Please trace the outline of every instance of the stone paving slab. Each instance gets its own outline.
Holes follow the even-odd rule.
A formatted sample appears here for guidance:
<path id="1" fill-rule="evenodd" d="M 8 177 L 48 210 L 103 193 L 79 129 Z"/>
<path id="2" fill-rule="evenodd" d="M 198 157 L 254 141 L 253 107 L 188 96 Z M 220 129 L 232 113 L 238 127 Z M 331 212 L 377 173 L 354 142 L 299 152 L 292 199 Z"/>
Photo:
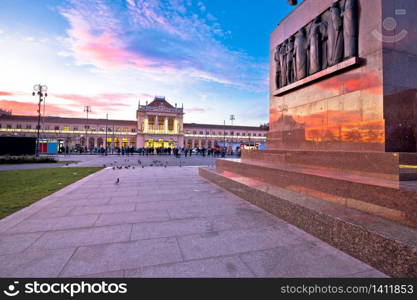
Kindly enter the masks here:
<path id="1" fill-rule="evenodd" d="M 284 245 L 294 245 L 303 244 L 303 238 L 293 235 L 286 235 L 287 231 L 283 230 L 281 226 L 272 226 L 270 227 L 265 227 L 217 232 L 218 231 L 210 231 L 203 234 L 181 237 L 178 240 L 186 260 L 189 260 L 221 256 L 273 248 Z"/>
<path id="2" fill-rule="evenodd" d="M 192 261 L 166 265 L 147 267 L 134 270 L 126 270 L 125 276 L 131 278 L 181 278 L 185 277 L 190 278 L 190 277 L 211 278 L 247 278 L 254 277 L 254 275 L 246 265 L 240 260 L 238 256 L 233 256 L 229 257 L 223 257 Z"/>
<path id="3" fill-rule="evenodd" d="M 92 175 L 0 221 L 0 277 L 221 277 L 384 277 L 385 275 L 239 198 L 214 186 L 198 176 L 198 169 L 194 167 L 181 167 L 155 168 L 115 170 L 109 168 Z M 116 184 L 117 177 L 121 183 Z"/>
<path id="4" fill-rule="evenodd" d="M 262 277 L 337 277 L 341 275 L 341 270 L 345 271 L 346 276 L 361 272 L 371 271 L 372 268 L 349 256 L 341 254 L 337 251 L 311 243 L 297 245 L 297 247 L 287 245 L 271 249 L 253 252 L 240 255 L 241 259 L 254 271 L 257 276 Z"/>
<path id="5" fill-rule="evenodd" d="M 110 243 L 125 242 L 129 241 L 132 229 L 132 225 L 129 224 L 123 225 L 99 227 L 95 227 L 83 229 L 77 229 L 61 231 L 54 231 L 46 232 L 30 247 L 36 249 L 55 249 L 75 247 L 92 245 Z"/>
<path id="6" fill-rule="evenodd" d="M 170 219 L 167 210 L 153 210 L 151 211 L 140 211 L 120 213 L 106 214 L 100 216 L 95 224 L 97 226 L 104 226 L 122 224 L 134 224 L 136 223 L 165 221 Z"/>
<path id="7" fill-rule="evenodd" d="M 79 228 L 89 227 L 93 225 L 98 219 L 98 215 L 88 215 L 84 216 L 70 216 L 53 218 L 41 219 L 33 219 L 29 218 L 23 221 L 19 224 L 13 228 L 9 229 L 9 233 L 17 233 L 38 232 L 42 232 L 60 230 Z"/>
<path id="8" fill-rule="evenodd" d="M 78 248 L 71 260 L 65 268 L 62 276 L 67 277 L 114 271 L 122 269 L 136 268 L 146 266 L 157 265 L 182 261 L 181 253 L 175 238 L 159 239 L 131 242 L 129 243 L 120 243 L 83 247 Z"/>
<path id="9" fill-rule="evenodd" d="M 109 214 L 127 212 L 131 212 L 135 210 L 135 204 L 116 204 L 118 205 L 112 204 L 114 205 L 110 205 L 90 206 L 76 207 L 71 211 L 69 215 L 72 216 L 88 215 L 93 214 Z"/>
<path id="10" fill-rule="evenodd" d="M 0 255 L 11 254 L 22 252 L 35 242 L 42 234 L 43 233 L 25 233 L 27 234 L 4 235 L 0 235 Z"/>
<path id="11" fill-rule="evenodd" d="M 58 277 L 65 265 L 74 253 L 75 248 L 69 248 L 71 249 L 48 250 L 32 250 L 17 254 L 12 254 L 1 256 L 0 263 L 0 277 L 22 277 L 26 278 L 35 277 Z"/>

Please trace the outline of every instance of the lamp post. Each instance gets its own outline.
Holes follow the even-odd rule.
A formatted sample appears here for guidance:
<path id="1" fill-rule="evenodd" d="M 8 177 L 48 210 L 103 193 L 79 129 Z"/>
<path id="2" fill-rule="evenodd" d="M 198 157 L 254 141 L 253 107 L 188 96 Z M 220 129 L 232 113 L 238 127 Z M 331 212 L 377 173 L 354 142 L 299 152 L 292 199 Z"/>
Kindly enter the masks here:
<path id="1" fill-rule="evenodd" d="M 33 87 L 33 91 L 32 95 L 34 96 L 38 95 L 39 96 L 38 109 L 38 116 L 37 135 L 35 153 L 36 157 L 39 157 L 39 146 L 40 132 L 41 112 L 41 103 L 45 100 L 48 95 L 47 93 L 48 87 L 45 85 L 38 84 Z"/>
<path id="2" fill-rule="evenodd" d="M 226 150 L 226 122 L 224 119 L 224 147 Z"/>
<path id="3" fill-rule="evenodd" d="M 235 115 L 230 115 L 230 119 L 232 127 L 234 124 L 234 122 L 236 119 Z M 234 133 L 233 131 L 232 140 L 232 145 L 234 142 Z"/>
<path id="4" fill-rule="evenodd" d="M 106 130 L 105 135 L 105 154 L 107 157 L 108 145 L 108 139 L 107 141 L 108 137 L 108 112 L 106 115 L 106 125 L 105 132 Z"/>
<path id="5" fill-rule="evenodd" d="M 84 109 L 85 114 L 86 113 L 87 119 L 87 123 L 85 126 L 86 135 L 85 133 L 86 144 L 87 152 L 89 149 L 89 142 L 88 137 L 89 117 L 89 113 L 92 112 L 91 107 L 89 106 L 85 106 Z"/>
<path id="6" fill-rule="evenodd" d="M 236 119 L 235 115 L 230 115 L 230 120 L 233 127 L 233 123 Z"/>

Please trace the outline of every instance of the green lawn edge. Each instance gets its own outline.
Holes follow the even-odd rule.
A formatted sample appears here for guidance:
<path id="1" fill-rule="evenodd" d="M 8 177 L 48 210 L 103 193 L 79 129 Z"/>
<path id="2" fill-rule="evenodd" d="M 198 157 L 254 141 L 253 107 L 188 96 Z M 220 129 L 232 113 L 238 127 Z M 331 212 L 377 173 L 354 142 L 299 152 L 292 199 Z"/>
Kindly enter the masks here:
<path id="1" fill-rule="evenodd" d="M 38 169 L 22 170 L 0 171 L 0 220 L 62 189 L 63 188 L 103 169 L 100 167 L 72 167 L 68 168 L 52 168 Z"/>

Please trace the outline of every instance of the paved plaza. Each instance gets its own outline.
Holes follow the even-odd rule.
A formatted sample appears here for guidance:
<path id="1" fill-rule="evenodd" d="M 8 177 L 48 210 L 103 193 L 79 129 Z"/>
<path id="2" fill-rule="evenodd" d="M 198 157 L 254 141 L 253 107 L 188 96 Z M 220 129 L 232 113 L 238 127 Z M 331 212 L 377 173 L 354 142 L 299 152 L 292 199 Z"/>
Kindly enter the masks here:
<path id="1" fill-rule="evenodd" d="M 384 277 L 382 273 L 311 236 L 237 197 L 211 184 L 198 176 L 198 167 L 177 167 L 118 168 L 107 168 L 80 181 L 0 221 L 0 277 L 313 277 Z M 116 184 L 117 177 L 121 181 Z"/>
<path id="2" fill-rule="evenodd" d="M 72 165 L 72 166 L 85 167 L 100 167 L 104 165 L 109 167 L 114 166 L 133 166 L 142 165 L 146 167 L 154 166 L 160 164 L 171 166 L 213 166 L 218 157 L 197 155 L 193 154 L 194 155 L 186 157 L 182 155 L 178 158 L 173 155 L 153 155 L 145 156 L 136 154 L 134 155 L 110 155 L 106 156 L 100 155 L 60 155 L 55 157 L 60 161 L 73 161 L 78 163 Z"/>
<path id="3" fill-rule="evenodd" d="M 148 167 L 160 165 L 175 166 L 203 166 L 210 167 L 214 165 L 217 157 L 196 155 L 186 157 L 183 155 L 179 158 L 167 155 L 154 155 L 144 156 L 136 154 L 127 156 L 125 155 L 110 155 L 106 156 L 100 155 L 90 155 L 59 155 L 51 156 L 58 160 L 58 163 L 17 164 L 5 165 L 0 165 L 0 171 L 47 168 L 66 167 L 96 167 L 131 166 Z M 228 156 L 228 158 L 235 158 L 238 156 Z"/>

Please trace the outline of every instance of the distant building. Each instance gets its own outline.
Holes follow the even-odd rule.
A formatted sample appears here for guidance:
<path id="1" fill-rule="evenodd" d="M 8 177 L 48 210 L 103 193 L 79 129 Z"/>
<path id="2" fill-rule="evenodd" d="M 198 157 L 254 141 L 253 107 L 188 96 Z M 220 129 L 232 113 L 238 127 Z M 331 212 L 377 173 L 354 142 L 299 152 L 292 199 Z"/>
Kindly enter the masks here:
<path id="1" fill-rule="evenodd" d="M 151 103 L 138 106 L 136 120 L 129 121 L 123 120 L 90 119 L 80 118 L 42 117 L 40 134 L 42 142 L 54 142 L 61 148 L 73 149 L 81 147 L 90 149 L 99 148 L 106 148 L 110 150 L 129 147 L 140 148 L 172 148 L 176 147 L 183 148 L 212 148 L 218 146 L 236 147 L 240 145 L 256 146 L 265 145 L 268 131 L 268 127 L 264 125 L 258 127 L 202 124 L 191 124 L 183 123 L 184 109 L 172 105 L 163 97 L 156 97 Z M 25 136 L 36 137 L 38 117 L 34 116 L 17 116 L 0 110 L 0 136 Z"/>
<path id="2" fill-rule="evenodd" d="M 0 109 L 0 116 L 7 115 L 12 115 L 12 112 L 10 111 L 8 111 Z"/>
<path id="3" fill-rule="evenodd" d="M 173 106 L 166 101 L 165 97 L 156 97 L 151 103 L 144 106 L 139 105 L 137 113 L 138 130 L 137 139 L 137 143 L 138 147 L 153 148 L 172 148 L 180 144 L 181 148 L 184 144 L 184 127 L 183 120 L 184 112 L 183 108 L 178 108 L 177 105 Z"/>

